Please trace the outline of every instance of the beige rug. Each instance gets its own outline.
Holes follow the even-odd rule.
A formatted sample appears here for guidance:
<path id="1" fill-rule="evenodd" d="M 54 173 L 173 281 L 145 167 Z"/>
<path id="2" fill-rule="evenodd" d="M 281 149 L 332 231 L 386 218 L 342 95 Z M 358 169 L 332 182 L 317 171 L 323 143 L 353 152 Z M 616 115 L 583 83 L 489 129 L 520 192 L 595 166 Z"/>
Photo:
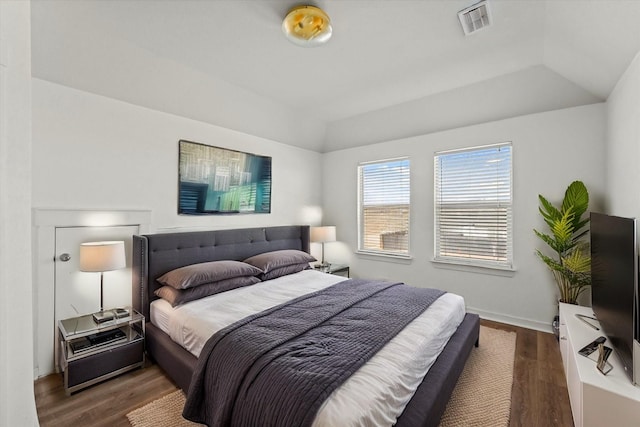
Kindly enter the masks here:
<path id="1" fill-rule="evenodd" d="M 473 349 L 454 391 L 441 422 L 441 427 L 456 426 L 496 427 L 508 425 L 510 409 L 516 334 L 485 327 L 480 327 L 480 347 Z M 191 427 L 201 425 L 184 420 L 181 415 L 185 400 L 183 392 L 179 390 L 126 414 L 133 427 Z"/>
<path id="2" fill-rule="evenodd" d="M 516 333 L 503 331 L 491 328 L 480 327 L 480 346 L 473 349 L 469 358 L 454 390 L 441 421 L 440 427 L 459 426 L 494 427 L 507 426 L 509 421 L 516 337 Z"/>

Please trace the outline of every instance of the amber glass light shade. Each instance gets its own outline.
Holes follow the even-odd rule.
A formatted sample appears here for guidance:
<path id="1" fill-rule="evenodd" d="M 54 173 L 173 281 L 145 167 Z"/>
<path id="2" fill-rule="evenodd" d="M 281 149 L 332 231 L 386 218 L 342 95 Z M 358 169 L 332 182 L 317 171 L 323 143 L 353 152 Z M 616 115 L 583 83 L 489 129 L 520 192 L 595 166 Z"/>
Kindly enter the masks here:
<path id="1" fill-rule="evenodd" d="M 297 6 L 291 9 L 283 20 L 282 29 L 287 38 L 294 43 L 300 46 L 307 47 L 315 47 L 325 43 L 329 40 L 332 34 L 332 29 L 329 16 L 324 11 L 316 6 Z"/>

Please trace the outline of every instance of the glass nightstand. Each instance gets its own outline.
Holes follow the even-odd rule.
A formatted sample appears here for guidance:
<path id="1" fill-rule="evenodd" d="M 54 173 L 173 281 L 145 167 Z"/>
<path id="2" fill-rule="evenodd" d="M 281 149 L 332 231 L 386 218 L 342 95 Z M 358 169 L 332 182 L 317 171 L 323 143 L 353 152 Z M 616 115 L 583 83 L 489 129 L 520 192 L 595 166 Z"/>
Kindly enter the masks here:
<path id="1" fill-rule="evenodd" d="M 330 264 L 327 266 L 314 266 L 314 270 L 325 272 L 331 274 L 342 276 L 349 278 L 350 276 L 350 269 L 348 265 L 340 264 Z"/>
<path id="2" fill-rule="evenodd" d="M 94 322 L 92 314 L 61 320 L 58 325 L 60 345 L 60 354 L 59 367 L 64 373 L 64 383 L 65 391 L 68 395 L 76 391 L 130 370 L 143 366 L 144 358 L 145 317 L 133 309 L 129 309 L 127 313 L 118 318 L 100 323 Z"/>

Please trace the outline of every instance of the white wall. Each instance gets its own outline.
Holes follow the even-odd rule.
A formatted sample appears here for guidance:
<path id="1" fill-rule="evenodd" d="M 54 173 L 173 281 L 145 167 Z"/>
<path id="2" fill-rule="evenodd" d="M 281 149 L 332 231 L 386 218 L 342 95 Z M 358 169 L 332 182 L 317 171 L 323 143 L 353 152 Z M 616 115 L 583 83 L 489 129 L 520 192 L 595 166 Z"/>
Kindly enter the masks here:
<path id="1" fill-rule="evenodd" d="M 607 119 L 607 151 L 606 184 L 607 190 L 606 207 L 607 213 L 622 216 L 640 218 L 640 101 L 640 51 L 617 84 L 606 103 Z"/>
<path id="2" fill-rule="evenodd" d="M 320 195 L 318 191 L 321 173 L 321 154 L 231 130 L 130 104 L 33 78 L 33 207 L 99 209 L 149 209 L 153 211 L 152 228 L 159 230 L 174 228 L 223 228 L 310 223 L 320 222 Z M 181 139 L 263 155 L 272 156 L 273 173 L 272 214 L 209 216 L 182 216 L 177 214 L 178 142 Z"/>
<path id="3" fill-rule="evenodd" d="M 33 371 L 32 344 L 30 338 L 33 333 L 33 314 L 31 276 L 31 149 L 30 2 L 10 2 L 0 1 L 0 426 L 29 426 L 38 424 L 32 383 Z"/>
<path id="4" fill-rule="evenodd" d="M 57 226 L 73 225 L 72 218 L 60 218 L 61 212 L 70 212 L 76 209 L 99 211 L 152 210 L 150 232 L 161 231 L 234 228 L 295 224 L 319 224 L 322 214 L 320 203 L 321 154 L 204 123 L 149 109 L 33 78 L 33 207 L 65 209 L 54 213 L 60 221 Z M 180 139 L 265 155 L 272 157 L 272 212 L 268 214 L 209 216 L 182 216 L 177 214 L 178 143 Z M 35 266 L 37 273 L 35 303 L 40 316 L 34 338 L 38 355 L 36 369 L 37 375 L 45 375 L 53 371 L 53 345 L 52 332 L 54 276 L 54 263 L 49 248 L 54 243 L 44 244 L 39 238 Z"/>
<path id="5" fill-rule="evenodd" d="M 569 183 L 577 179 L 584 181 L 592 198 L 591 209 L 597 210 L 604 194 L 605 114 L 604 103 L 530 115 L 362 147 L 326 153 L 324 159 L 323 192 L 324 224 L 336 224 L 340 244 L 328 244 L 326 251 L 328 260 L 349 261 L 353 276 L 397 279 L 416 286 L 437 287 L 463 295 L 470 310 L 478 312 L 484 317 L 550 331 L 550 323 L 557 309 L 557 292 L 551 274 L 535 255 L 535 249 L 546 247 L 534 235 L 532 228 L 543 230 L 545 226 L 538 212 L 538 194 L 542 194 L 555 203 L 560 202 Z M 433 152 L 443 150 L 494 143 L 513 141 L 514 221 L 514 259 L 516 271 L 512 274 L 494 275 L 475 270 L 442 268 L 429 261 L 433 258 Z M 413 258 L 411 262 L 392 261 L 388 259 L 367 257 L 354 254 L 357 247 L 357 182 L 356 169 L 359 162 L 391 158 L 408 155 L 411 160 L 411 251 Z"/>

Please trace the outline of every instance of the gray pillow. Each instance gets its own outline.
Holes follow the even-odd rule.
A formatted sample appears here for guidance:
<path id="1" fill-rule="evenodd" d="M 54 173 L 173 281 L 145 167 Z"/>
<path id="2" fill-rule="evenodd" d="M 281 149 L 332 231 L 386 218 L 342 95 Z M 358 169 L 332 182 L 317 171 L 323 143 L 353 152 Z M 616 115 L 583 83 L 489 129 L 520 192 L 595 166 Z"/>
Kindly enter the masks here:
<path id="1" fill-rule="evenodd" d="M 262 270 L 261 272 L 265 274 L 269 273 L 271 270 L 282 267 L 298 264 L 316 261 L 314 257 L 305 252 L 297 250 L 280 250 L 259 254 L 251 257 L 244 260 L 245 263 L 250 264 Z"/>
<path id="2" fill-rule="evenodd" d="M 223 260 L 189 265 L 173 270 L 161 276 L 156 280 L 161 284 L 170 286 L 176 289 L 185 289 L 195 287 L 200 285 L 237 277 L 256 276 L 262 273 L 262 270 L 251 265 L 239 261 L 227 260 Z"/>
<path id="3" fill-rule="evenodd" d="M 245 276 L 243 277 L 237 277 L 206 284 L 191 288 L 185 289 L 176 289 L 170 286 L 164 286 L 156 290 L 155 294 L 159 297 L 168 301 L 174 307 L 178 305 L 237 288 L 255 284 L 261 280 L 254 276 Z"/>
<path id="4" fill-rule="evenodd" d="M 279 267 L 271 270 L 267 273 L 260 275 L 260 279 L 264 281 L 287 275 L 296 273 L 310 268 L 308 261 L 303 263 L 290 265 L 289 266 Z"/>

